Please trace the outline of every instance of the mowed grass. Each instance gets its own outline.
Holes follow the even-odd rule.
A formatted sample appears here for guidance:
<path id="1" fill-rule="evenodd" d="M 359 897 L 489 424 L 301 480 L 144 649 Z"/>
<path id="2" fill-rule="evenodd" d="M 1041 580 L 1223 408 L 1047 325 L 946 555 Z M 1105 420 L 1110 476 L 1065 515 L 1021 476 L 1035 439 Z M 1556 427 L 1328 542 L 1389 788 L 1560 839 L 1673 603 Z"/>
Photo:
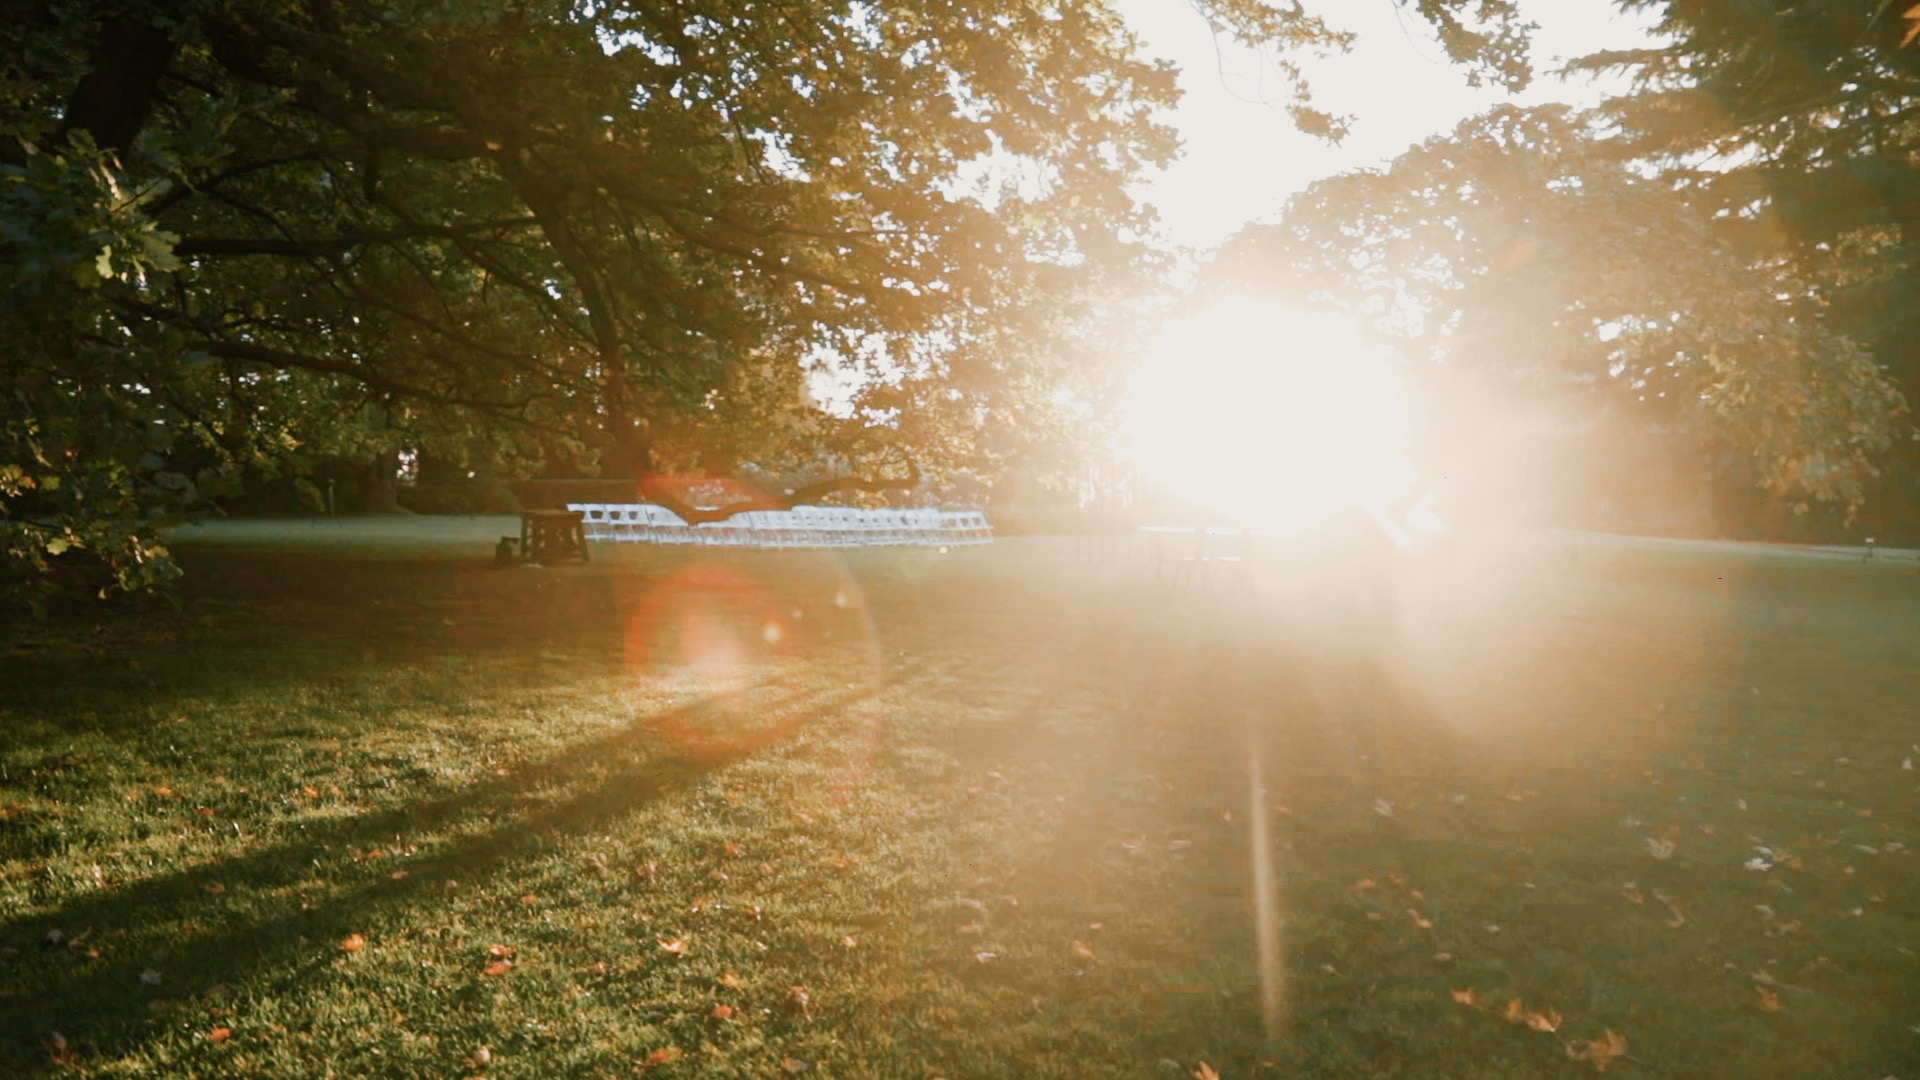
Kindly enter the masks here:
<path id="1" fill-rule="evenodd" d="M 1522 536 L 1468 544 L 1450 609 L 1409 586 L 1402 620 L 1384 624 L 1369 603 L 1363 565 L 1333 549 L 1276 551 L 1258 576 L 1172 588 L 1138 557 L 1082 563 L 1071 541 L 1012 539 L 983 550 L 709 555 L 624 549 L 587 567 L 491 569 L 484 547 L 185 546 L 186 605 L 14 632 L 0 670 L 0 1076 L 1053 1076 L 1522 1077 L 1595 1075 L 1589 1040 L 1624 1039 L 1610 1076 L 1920 1077 L 1920 874 L 1914 869 L 1920 593 L 1913 567 L 1693 545 Z M 1265 882 L 1279 917 L 1264 974 L 1257 899 Z"/>

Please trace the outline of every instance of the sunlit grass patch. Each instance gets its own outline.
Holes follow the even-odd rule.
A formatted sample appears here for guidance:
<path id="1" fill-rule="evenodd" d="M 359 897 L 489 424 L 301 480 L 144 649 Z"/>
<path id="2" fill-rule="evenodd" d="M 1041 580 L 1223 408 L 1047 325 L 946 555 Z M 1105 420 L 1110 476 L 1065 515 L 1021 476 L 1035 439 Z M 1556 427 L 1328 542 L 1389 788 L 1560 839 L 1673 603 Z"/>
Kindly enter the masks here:
<path id="1" fill-rule="evenodd" d="M 1916 985 L 1910 701 L 1920 699 L 1906 623 L 1919 581 L 1899 569 L 1694 550 L 1646 551 L 1589 542 L 1576 571 L 1554 545 L 1502 542 L 1470 562 L 1457 612 L 1390 631 L 1308 567 L 1278 563 L 1252 589 L 1169 590 L 1139 564 L 1077 565 L 1067 546 L 1029 540 L 942 559 L 752 557 L 704 567 L 676 553 L 523 573 L 443 554 L 192 553 L 198 589 L 183 613 L 95 634 L 61 627 L 9 653 L 0 759 L 0 1063 L 9 1074 L 143 1075 L 1195 1075 L 1579 1075 L 1884 1076 L 1911 1059 Z M 1255 811 L 1268 817 L 1280 917 L 1279 1039 L 1266 1038 L 1251 851 Z"/>

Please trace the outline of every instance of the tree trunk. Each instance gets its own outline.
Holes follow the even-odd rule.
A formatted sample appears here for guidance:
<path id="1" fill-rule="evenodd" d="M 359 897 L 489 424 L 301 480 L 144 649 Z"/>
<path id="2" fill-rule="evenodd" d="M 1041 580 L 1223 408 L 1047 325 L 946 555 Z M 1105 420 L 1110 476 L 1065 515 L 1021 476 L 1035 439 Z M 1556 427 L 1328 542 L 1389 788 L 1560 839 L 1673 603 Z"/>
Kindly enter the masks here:
<path id="1" fill-rule="evenodd" d="M 600 476 L 608 478 L 638 478 L 648 475 L 652 469 L 649 429 L 644 420 L 616 415 L 609 418 L 608 429 L 611 445 L 601 463 Z"/>
<path id="2" fill-rule="evenodd" d="M 373 514 L 390 514 L 403 512 L 397 501 L 397 479 L 399 468 L 399 453 L 397 449 L 382 451 L 363 471 L 359 491 L 359 512 Z"/>

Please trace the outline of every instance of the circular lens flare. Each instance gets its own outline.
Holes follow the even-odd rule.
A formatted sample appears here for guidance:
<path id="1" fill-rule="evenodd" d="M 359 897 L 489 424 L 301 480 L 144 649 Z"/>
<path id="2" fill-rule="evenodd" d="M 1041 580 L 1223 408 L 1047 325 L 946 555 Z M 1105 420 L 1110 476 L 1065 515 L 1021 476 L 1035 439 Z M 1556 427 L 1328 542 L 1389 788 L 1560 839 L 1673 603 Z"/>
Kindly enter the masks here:
<path id="1" fill-rule="evenodd" d="M 1378 510 L 1410 487 L 1414 473 L 1404 454 L 1399 395 L 1389 356 L 1362 343 L 1349 325 L 1335 318 L 1237 301 L 1169 325 L 1133 384 L 1135 457 L 1157 488 L 1206 511 L 1276 530 L 1292 529 L 1347 505 Z"/>

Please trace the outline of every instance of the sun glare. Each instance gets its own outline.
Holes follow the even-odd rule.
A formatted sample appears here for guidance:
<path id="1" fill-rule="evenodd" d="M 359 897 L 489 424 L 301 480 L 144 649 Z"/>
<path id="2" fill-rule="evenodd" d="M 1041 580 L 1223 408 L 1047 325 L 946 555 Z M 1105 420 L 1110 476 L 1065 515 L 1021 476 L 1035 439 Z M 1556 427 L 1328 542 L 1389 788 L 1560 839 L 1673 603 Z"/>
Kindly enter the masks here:
<path id="1" fill-rule="evenodd" d="M 1156 488 L 1214 514 L 1272 529 L 1292 529 L 1348 504 L 1376 510 L 1406 489 L 1414 477 L 1404 454 L 1397 386 L 1388 356 L 1361 343 L 1351 327 L 1337 319 L 1252 303 L 1233 303 L 1169 325 L 1147 359 L 1134 385 L 1134 444 L 1137 461 Z"/>

